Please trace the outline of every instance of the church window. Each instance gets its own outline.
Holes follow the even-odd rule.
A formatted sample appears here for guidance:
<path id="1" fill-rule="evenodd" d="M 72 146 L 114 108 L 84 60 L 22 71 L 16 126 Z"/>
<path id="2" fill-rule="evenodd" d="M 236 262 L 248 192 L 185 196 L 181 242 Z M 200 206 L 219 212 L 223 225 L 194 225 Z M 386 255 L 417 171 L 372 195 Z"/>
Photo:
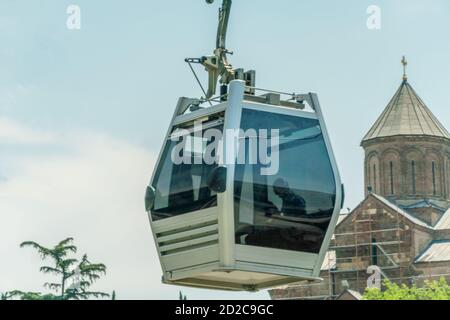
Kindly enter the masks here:
<path id="1" fill-rule="evenodd" d="M 372 238 L 371 263 L 373 265 L 378 265 L 378 249 L 377 242 L 376 238 Z"/>
<path id="2" fill-rule="evenodd" d="M 390 189 L 391 195 L 394 195 L 394 185 L 393 168 L 393 163 L 391 160 L 389 164 L 390 169 L 389 174 L 390 172 Z"/>
<path id="3" fill-rule="evenodd" d="M 435 161 L 432 161 L 432 183 L 433 191 L 433 195 L 436 195 L 437 191 L 436 193 L 436 168 Z"/>
<path id="4" fill-rule="evenodd" d="M 411 163 L 412 182 L 412 194 L 416 194 L 416 165 L 414 159 Z"/>
<path id="5" fill-rule="evenodd" d="M 374 163 L 373 168 L 373 189 L 376 194 L 377 191 L 377 187 L 376 189 L 377 184 L 376 175 L 376 166 Z"/>

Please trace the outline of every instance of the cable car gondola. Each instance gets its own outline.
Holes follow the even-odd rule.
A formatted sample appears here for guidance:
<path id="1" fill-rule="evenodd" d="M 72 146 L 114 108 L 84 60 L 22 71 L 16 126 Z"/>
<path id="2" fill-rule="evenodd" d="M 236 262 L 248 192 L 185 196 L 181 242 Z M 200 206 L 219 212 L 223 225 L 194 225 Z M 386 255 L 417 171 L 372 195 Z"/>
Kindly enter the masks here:
<path id="1" fill-rule="evenodd" d="M 217 46 L 213 56 L 185 60 L 190 64 L 196 62 L 202 64 L 209 73 L 209 85 L 204 98 L 199 99 L 183 97 L 179 99 L 150 183 L 146 190 L 145 203 L 163 272 L 163 283 L 215 289 L 252 291 L 305 280 L 316 281 L 343 203 L 343 190 L 318 98 L 315 93 L 293 94 L 255 88 L 255 72 L 232 68 L 226 57 L 225 37 L 232 0 L 224 0 L 220 11 Z M 221 84 L 219 97 L 214 97 L 219 77 Z"/>

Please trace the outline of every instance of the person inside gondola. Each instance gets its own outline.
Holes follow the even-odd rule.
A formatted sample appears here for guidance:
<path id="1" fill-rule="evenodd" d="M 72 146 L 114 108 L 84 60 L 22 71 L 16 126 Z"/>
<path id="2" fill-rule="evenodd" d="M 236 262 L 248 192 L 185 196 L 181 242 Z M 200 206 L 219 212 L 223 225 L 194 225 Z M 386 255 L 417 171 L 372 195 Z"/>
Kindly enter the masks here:
<path id="1" fill-rule="evenodd" d="M 306 215 L 306 203 L 303 197 L 296 194 L 291 190 L 287 181 L 283 178 L 279 178 L 275 180 L 273 188 L 275 194 L 282 199 L 282 204 L 281 208 L 280 213 L 285 216 L 292 216 L 297 217 Z"/>
<path id="2" fill-rule="evenodd" d="M 294 192 L 290 187 L 288 182 L 282 178 L 277 178 L 274 182 L 272 186 L 275 195 L 281 199 L 281 205 L 280 210 L 272 201 L 266 202 L 265 212 L 265 216 L 269 219 L 265 225 L 248 226 L 241 229 L 237 236 L 237 243 L 260 246 L 289 250 L 314 252 L 320 249 L 320 243 L 315 240 L 321 235 L 322 230 L 316 226 L 309 224 L 308 221 L 297 221 L 298 218 L 309 219 L 306 209 L 306 202 L 304 198 Z"/>

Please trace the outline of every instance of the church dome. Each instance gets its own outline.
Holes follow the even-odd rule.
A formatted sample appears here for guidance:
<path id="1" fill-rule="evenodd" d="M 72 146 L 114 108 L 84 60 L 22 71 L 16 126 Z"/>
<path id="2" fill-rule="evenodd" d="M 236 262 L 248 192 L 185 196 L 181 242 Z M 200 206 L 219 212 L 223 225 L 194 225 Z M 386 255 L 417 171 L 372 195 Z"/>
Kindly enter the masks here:
<path id="1" fill-rule="evenodd" d="M 362 143 L 370 140 L 379 138 L 403 135 L 410 136 L 430 136 L 450 139 L 449 133 L 432 113 L 405 78 L 396 93 L 380 116 L 363 139 Z"/>
<path id="2" fill-rule="evenodd" d="M 415 206 L 420 202 L 430 203 L 429 199 L 435 201 L 445 208 L 450 204 L 450 134 L 428 108 L 409 83 L 406 74 L 406 60 L 402 59 L 405 70 L 403 80 L 399 88 L 382 113 L 362 140 L 361 144 L 365 152 L 365 162 L 364 166 L 366 195 L 370 190 L 395 202 L 407 206 Z"/>

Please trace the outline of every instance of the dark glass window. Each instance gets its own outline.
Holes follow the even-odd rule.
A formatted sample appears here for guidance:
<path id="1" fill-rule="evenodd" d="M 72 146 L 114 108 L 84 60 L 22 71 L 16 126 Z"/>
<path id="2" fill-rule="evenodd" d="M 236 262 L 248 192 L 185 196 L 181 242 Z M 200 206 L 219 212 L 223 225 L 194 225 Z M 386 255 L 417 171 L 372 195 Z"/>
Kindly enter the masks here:
<path id="1" fill-rule="evenodd" d="M 415 161 L 412 161 L 411 164 L 412 180 L 412 194 L 416 194 L 416 166 Z"/>
<path id="2" fill-rule="evenodd" d="M 207 179 L 210 173 L 218 164 L 206 164 L 203 155 L 207 152 L 207 148 L 210 144 L 215 142 L 212 136 L 210 140 L 202 135 L 199 136 L 193 132 L 188 135 L 184 135 L 177 141 L 168 140 L 164 149 L 160 163 L 156 173 L 153 185 L 156 191 L 155 203 L 152 211 L 152 217 L 154 221 L 179 215 L 190 212 L 208 208 L 217 205 L 217 195 L 207 187 Z M 176 147 L 180 143 L 181 139 L 186 139 L 186 147 L 179 152 L 179 156 L 185 157 L 189 161 L 184 161 L 180 164 L 175 164 L 172 158 L 172 153 Z M 215 128 L 222 132 L 222 125 Z"/>
<path id="3" fill-rule="evenodd" d="M 248 160 L 245 164 L 237 164 L 235 175 L 235 231 L 236 243 L 240 244 L 298 251 L 318 253 L 320 249 L 334 209 L 336 192 L 334 175 L 320 126 L 318 120 L 244 109 L 241 124 L 241 128 L 245 131 L 253 129 L 258 131 L 258 135 L 245 137 L 242 142 L 244 146 L 239 152 L 245 151 L 248 159 L 248 153 L 257 143 L 259 152 L 259 142 L 263 139 L 270 139 L 271 135 L 261 136 L 259 129 L 269 130 L 274 129 L 279 129 L 279 171 L 272 175 L 263 175 L 261 169 L 266 166 L 259 161 L 255 164 Z M 269 154 L 274 157 L 276 150 L 269 148 Z"/>

